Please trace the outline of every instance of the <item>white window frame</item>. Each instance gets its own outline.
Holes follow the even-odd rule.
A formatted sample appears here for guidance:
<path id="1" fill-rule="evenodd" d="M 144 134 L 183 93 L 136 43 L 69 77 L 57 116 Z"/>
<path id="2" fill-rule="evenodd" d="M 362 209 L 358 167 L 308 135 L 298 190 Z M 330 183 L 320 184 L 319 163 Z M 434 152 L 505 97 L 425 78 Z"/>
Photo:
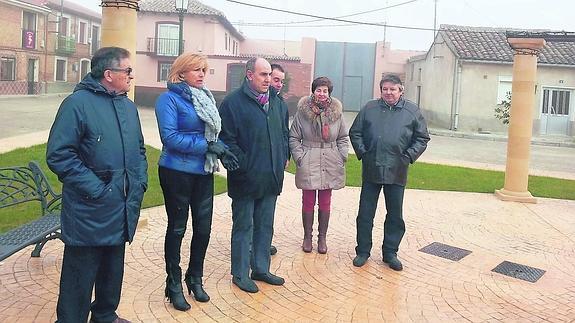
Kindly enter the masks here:
<path id="1" fill-rule="evenodd" d="M 507 92 L 512 92 L 512 76 L 510 75 L 500 75 L 499 77 L 498 75 L 497 93 L 496 104 L 501 104 L 504 100 L 508 99 L 506 98 Z"/>
<path id="2" fill-rule="evenodd" d="M 88 62 L 88 66 L 87 73 L 90 73 L 91 69 L 91 61 L 90 59 L 82 58 L 81 58 L 79 63 L 78 74 L 78 81 L 79 83 L 82 79 L 84 75 L 82 75 L 82 62 L 86 61 Z"/>
<path id="3" fill-rule="evenodd" d="M 575 87 L 553 86 L 541 86 L 539 102 L 538 108 L 539 116 L 540 120 L 544 114 L 542 110 L 543 110 L 544 90 L 551 90 L 549 91 L 555 90 L 568 91 L 570 92 L 569 113 L 569 121 L 575 121 L 575 111 L 574 113 L 575 105 Z"/>
<path id="4" fill-rule="evenodd" d="M 173 62 L 158 61 L 158 67 L 157 72 L 158 70 L 158 74 L 157 78 L 159 82 L 167 82 L 169 74 L 171 67 L 173 64 Z M 161 76 L 162 69 L 161 66 L 164 65 L 170 65 L 170 68 L 167 70 L 166 79 L 162 79 Z"/>
<path id="5" fill-rule="evenodd" d="M 89 21 L 82 19 L 78 18 L 77 20 L 76 27 L 76 35 L 77 43 L 84 44 L 88 44 L 89 34 L 91 31 L 91 27 L 89 23 Z M 85 28 L 84 39 L 80 39 L 80 26 L 81 22 L 85 24 Z"/>
<path id="6" fill-rule="evenodd" d="M 4 81 L 14 81 L 16 80 L 17 64 L 17 58 L 12 56 L 1 56 L 0 59 L 12 60 L 13 61 L 12 72 L 12 79 L 1 80 Z"/>
<path id="7" fill-rule="evenodd" d="M 35 38 L 34 50 L 38 48 L 38 30 L 39 18 L 39 14 L 35 12 L 30 11 L 22 10 L 21 21 L 21 27 L 23 30 L 24 24 L 24 13 L 30 13 L 35 15 L 35 23 L 34 21 L 35 26 L 34 30 Z M 23 42 L 22 38 L 21 41 L 22 42 Z M 21 44 L 22 46 L 24 45 L 22 44 Z"/>
<path id="8" fill-rule="evenodd" d="M 67 82 L 67 75 L 68 61 L 67 57 L 55 56 L 54 63 L 54 82 Z M 57 64 L 58 60 L 62 60 L 65 61 L 64 68 L 64 80 L 57 80 L 57 69 L 58 65 Z"/>
<path id="9" fill-rule="evenodd" d="M 89 34 L 88 43 L 92 44 L 93 42 L 94 41 L 92 31 L 93 33 L 93 27 L 98 27 L 99 31 L 98 35 L 98 39 L 95 40 L 98 42 L 100 42 L 102 31 L 101 25 L 97 23 L 92 22 L 89 27 Z"/>
<path id="10" fill-rule="evenodd" d="M 178 34 L 179 32 L 179 28 L 180 28 L 179 24 L 167 22 L 163 23 L 158 23 L 156 26 L 157 43 L 156 44 L 156 52 L 158 55 L 165 56 L 171 56 L 175 57 L 178 56 L 179 44 L 179 37 L 174 37 L 166 38 L 162 37 L 160 38 L 160 29 L 165 26 L 167 27 L 174 28 L 178 28 Z M 158 45 L 160 43 L 160 39 L 165 39 L 168 40 L 168 44 L 170 44 L 170 41 L 175 40 L 177 45 L 176 48 L 172 48 L 169 46 L 165 49 L 160 50 Z"/>
<path id="11" fill-rule="evenodd" d="M 63 17 L 68 19 L 67 31 L 66 37 L 73 37 L 73 35 L 71 33 L 71 27 L 73 23 L 72 17 L 71 16 L 67 14 L 62 14 Z M 59 32 L 60 28 L 60 22 L 58 22 L 58 27 L 57 31 Z M 60 19 L 59 17 L 58 15 L 58 19 Z"/>

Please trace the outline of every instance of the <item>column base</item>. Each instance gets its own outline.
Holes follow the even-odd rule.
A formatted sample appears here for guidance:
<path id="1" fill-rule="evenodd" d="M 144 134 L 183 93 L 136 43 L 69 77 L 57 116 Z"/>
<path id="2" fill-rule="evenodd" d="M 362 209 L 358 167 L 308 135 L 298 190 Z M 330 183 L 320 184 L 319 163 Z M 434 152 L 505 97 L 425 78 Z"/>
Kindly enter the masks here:
<path id="1" fill-rule="evenodd" d="M 517 192 L 509 191 L 503 188 L 499 190 L 495 190 L 495 196 L 499 199 L 505 201 L 511 201 L 523 203 L 537 203 L 537 199 L 531 195 L 532 194 L 528 191 L 524 192 Z"/>

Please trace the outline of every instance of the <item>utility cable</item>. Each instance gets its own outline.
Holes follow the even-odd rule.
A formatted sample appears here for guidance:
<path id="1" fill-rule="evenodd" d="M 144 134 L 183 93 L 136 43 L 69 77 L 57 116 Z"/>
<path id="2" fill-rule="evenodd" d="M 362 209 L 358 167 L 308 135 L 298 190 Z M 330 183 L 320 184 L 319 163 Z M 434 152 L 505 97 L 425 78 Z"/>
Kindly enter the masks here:
<path id="1" fill-rule="evenodd" d="M 411 0 L 400 3 L 380 8 L 350 14 L 334 17 L 331 18 L 345 18 L 380 11 L 396 7 L 408 4 L 413 2 L 420 1 L 418 0 Z M 281 26 L 288 25 L 287 27 L 292 24 L 298 24 L 316 22 L 326 20 L 322 18 L 320 19 L 315 19 L 303 21 L 296 21 L 281 23 L 271 22 L 267 22 L 253 23 L 253 24 L 259 26 Z M 233 24 L 251 26 L 252 23 L 243 23 L 241 22 L 235 23 Z M 341 25 L 344 26 L 346 25 Z"/>
<path id="2" fill-rule="evenodd" d="M 329 20 L 342 22 L 346 23 L 367 25 L 374 26 L 392 28 L 402 29 L 415 30 L 434 31 L 434 29 L 432 28 L 417 27 L 405 26 L 392 25 L 381 23 L 367 22 L 363 22 L 351 20 L 321 16 L 296 12 L 288 10 L 267 7 L 243 2 L 234 0 L 226 0 L 226 1 L 247 6 L 252 7 L 268 10 L 286 13 L 296 15 L 303 16 L 325 20 Z"/>

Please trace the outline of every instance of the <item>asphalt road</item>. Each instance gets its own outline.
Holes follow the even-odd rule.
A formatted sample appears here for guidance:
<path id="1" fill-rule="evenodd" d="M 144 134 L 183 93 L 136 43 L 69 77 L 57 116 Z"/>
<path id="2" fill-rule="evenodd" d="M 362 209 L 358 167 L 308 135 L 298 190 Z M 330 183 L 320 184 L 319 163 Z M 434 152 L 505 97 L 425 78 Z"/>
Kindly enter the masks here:
<path id="1" fill-rule="evenodd" d="M 507 144 L 503 141 L 498 141 L 462 138 L 433 135 L 427 150 L 421 157 L 421 161 L 478 168 L 505 170 Z M 46 96 L 18 97 L 0 97 L 0 139 L 7 138 L 49 130 L 59 106 L 65 97 L 64 95 L 48 95 Z M 575 179 L 575 148 L 531 145 L 531 153 L 530 168 L 532 174 L 543 175 Z M 159 143 L 157 136 L 157 127 L 153 109 L 147 108 L 140 108 L 140 115 L 147 142 Z M 346 120 L 349 128 L 354 115 L 346 112 Z"/>

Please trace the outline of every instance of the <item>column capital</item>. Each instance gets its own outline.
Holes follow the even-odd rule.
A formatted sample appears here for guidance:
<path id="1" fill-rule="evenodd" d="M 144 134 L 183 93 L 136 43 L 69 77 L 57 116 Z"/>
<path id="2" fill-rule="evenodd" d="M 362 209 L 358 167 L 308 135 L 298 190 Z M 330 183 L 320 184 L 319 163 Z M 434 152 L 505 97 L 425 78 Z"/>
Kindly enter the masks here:
<path id="1" fill-rule="evenodd" d="M 101 3 L 101 7 L 104 8 L 106 7 L 121 8 L 135 9 L 138 12 L 139 8 L 138 4 L 139 0 L 102 0 Z"/>
<path id="2" fill-rule="evenodd" d="M 511 48 L 514 50 L 515 54 L 532 55 L 537 55 L 540 49 L 545 46 L 546 42 L 543 38 L 508 38 L 507 40 Z"/>

